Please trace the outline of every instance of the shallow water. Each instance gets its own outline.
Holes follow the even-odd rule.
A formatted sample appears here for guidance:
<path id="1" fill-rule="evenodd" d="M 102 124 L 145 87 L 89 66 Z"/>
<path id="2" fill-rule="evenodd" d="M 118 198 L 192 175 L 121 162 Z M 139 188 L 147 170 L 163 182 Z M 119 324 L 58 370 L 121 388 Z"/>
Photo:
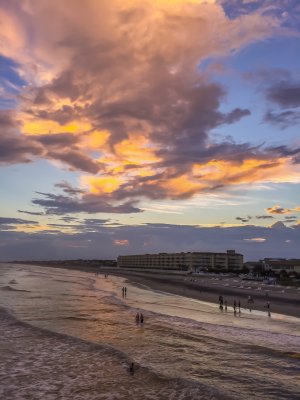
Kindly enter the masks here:
<path id="1" fill-rule="evenodd" d="M 101 378 L 104 386 L 116 381 L 116 370 L 120 386 L 120 393 L 116 392 L 112 398 L 130 399 L 130 392 L 122 391 L 129 377 L 116 367 L 132 360 L 140 367 L 136 375 L 143 376 L 144 398 L 173 399 L 201 399 L 215 398 L 220 399 L 298 399 L 300 395 L 300 386 L 297 379 L 300 373 L 299 353 L 300 345 L 300 319 L 281 315 L 273 315 L 270 319 L 265 313 L 243 310 L 235 316 L 230 308 L 221 313 L 216 305 L 165 293 L 149 290 L 145 287 L 128 283 L 124 278 L 97 276 L 90 273 L 40 267 L 1 265 L 0 270 L 0 305 L 11 311 L 16 318 L 36 327 L 63 334 L 65 338 L 74 337 L 100 346 L 110 358 L 106 374 Z M 144 325 L 134 323 L 136 312 L 143 312 L 145 319 Z M 127 286 L 127 297 L 122 296 L 122 286 Z M 134 398 L 139 398 L 137 392 Z"/>

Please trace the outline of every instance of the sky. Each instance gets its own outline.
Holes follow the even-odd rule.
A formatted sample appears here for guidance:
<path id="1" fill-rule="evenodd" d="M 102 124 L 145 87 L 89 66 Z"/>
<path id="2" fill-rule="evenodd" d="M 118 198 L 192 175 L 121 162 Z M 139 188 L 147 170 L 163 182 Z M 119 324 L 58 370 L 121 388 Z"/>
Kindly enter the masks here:
<path id="1" fill-rule="evenodd" d="M 0 0 L 0 260 L 113 259 L 119 255 L 187 251 L 225 251 L 233 248 L 249 261 L 270 257 L 300 258 L 300 4 L 297 0 Z"/>

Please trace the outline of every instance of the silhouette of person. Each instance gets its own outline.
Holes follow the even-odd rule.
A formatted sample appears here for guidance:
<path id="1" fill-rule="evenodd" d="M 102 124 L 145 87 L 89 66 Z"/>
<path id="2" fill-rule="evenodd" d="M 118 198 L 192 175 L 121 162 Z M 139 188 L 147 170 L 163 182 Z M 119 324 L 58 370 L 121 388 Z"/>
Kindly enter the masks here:
<path id="1" fill-rule="evenodd" d="M 135 370 L 134 363 L 132 362 L 129 367 L 129 371 L 131 375 L 134 375 Z"/>

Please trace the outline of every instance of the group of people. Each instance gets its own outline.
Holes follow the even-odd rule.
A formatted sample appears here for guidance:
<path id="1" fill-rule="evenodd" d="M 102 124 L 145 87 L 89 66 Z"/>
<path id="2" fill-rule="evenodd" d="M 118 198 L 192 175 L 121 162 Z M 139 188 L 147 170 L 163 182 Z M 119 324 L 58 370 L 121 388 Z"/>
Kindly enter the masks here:
<path id="1" fill-rule="evenodd" d="M 226 312 L 228 304 L 226 299 L 224 300 L 222 295 L 220 295 L 219 298 L 219 307 L 222 312 L 224 308 L 225 310 Z M 233 306 L 234 314 L 236 315 L 238 308 L 238 312 L 241 313 L 241 303 L 239 299 L 238 304 L 234 298 Z"/>
<path id="2" fill-rule="evenodd" d="M 239 299 L 238 302 L 234 299 L 233 303 L 233 307 L 234 315 L 236 315 L 237 311 L 240 315 L 241 311 L 241 303 Z M 219 307 L 222 312 L 225 307 L 225 311 L 227 311 L 227 300 L 224 301 L 223 297 L 221 294 L 219 297 Z M 254 298 L 253 300 L 252 296 L 248 296 L 248 301 L 247 299 L 248 307 L 250 312 L 252 311 L 252 307 L 254 303 Z M 270 303 L 271 302 L 267 301 L 264 307 L 267 309 L 268 315 L 270 318 L 271 316 L 270 307 Z"/>
<path id="3" fill-rule="evenodd" d="M 122 287 L 122 296 L 125 297 L 127 296 L 127 287 Z"/>
<path id="4" fill-rule="evenodd" d="M 137 313 L 135 319 L 136 323 L 139 324 L 139 323 L 142 324 L 144 323 L 144 317 L 142 313 L 138 314 L 140 313 Z"/>

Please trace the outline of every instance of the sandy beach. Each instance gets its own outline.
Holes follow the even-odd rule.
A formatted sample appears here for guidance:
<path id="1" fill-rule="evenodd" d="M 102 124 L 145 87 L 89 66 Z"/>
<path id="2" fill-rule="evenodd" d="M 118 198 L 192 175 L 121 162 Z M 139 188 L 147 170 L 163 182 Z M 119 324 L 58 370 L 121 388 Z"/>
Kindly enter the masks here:
<path id="1" fill-rule="evenodd" d="M 152 289 L 166 292 L 213 303 L 218 303 L 218 299 L 221 294 L 228 303 L 228 307 L 233 307 L 233 300 L 240 301 L 242 308 L 248 308 L 248 297 L 251 296 L 255 302 L 251 305 L 253 310 L 266 311 L 266 302 L 270 302 L 270 311 L 275 313 L 297 317 L 300 317 L 300 288 L 275 285 L 267 285 L 257 281 L 244 281 L 238 277 L 202 275 L 189 275 L 185 273 L 178 273 L 158 271 L 123 270 L 119 268 L 90 268 L 85 265 L 69 266 L 56 264 L 55 268 L 73 269 L 95 273 L 105 274 L 106 273 L 125 277 L 133 283 L 145 285 Z M 50 267 L 55 267 L 51 264 L 45 263 L 38 264 Z"/>
<path id="2" fill-rule="evenodd" d="M 193 276 L 183 275 L 175 275 L 161 272 L 157 274 L 152 272 L 118 271 L 111 269 L 109 273 L 125 277 L 129 280 L 138 284 L 143 284 L 154 290 L 158 290 L 200 300 L 214 303 L 218 303 L 218 299 L 221 294 L 228 303 L 228 307 L 233 307 L 233 300 L 240 301 L 242 308 L 248 308 L 248 295 L 255 299 L 251 309 L 267 311 L 265 305 L 269 300 L 271 312 L 298 317 L 300 317 L 300 290 L 296 288 L 287 288 L 282 286 L 264 285 L 260 282 L 252 281 L 243 281 L 239 278 L 235 277 L 225 277 L 219 278 L 206 275 Z"/>

